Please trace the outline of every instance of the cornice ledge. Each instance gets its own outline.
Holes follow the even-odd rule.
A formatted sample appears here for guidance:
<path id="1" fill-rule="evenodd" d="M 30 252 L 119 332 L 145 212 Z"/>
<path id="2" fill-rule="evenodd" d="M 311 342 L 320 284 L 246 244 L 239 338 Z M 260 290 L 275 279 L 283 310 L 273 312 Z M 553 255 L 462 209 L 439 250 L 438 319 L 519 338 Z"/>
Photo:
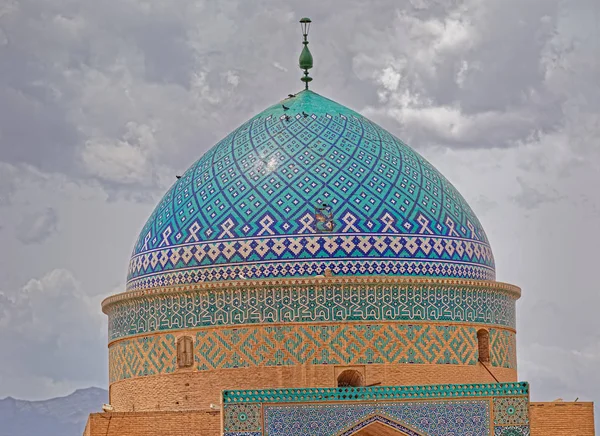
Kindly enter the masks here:
<path id="1" fill-rule="evenodd" d="M 397 285 L 406 286 L 417 285 L 440 286 L 462 286 L 479 288 L 506 293 L 516 299 L 521 297 L 521 289 L 515 285 L 494 281 L 476 280 L 449 278 L 390 276 L 364 276 L 335 276 L 325 277 L 321 276 L 260 279 L 232 280 L 209 281 L 192 284 L 165 286 L 124 292 L 110 296 L 102 301 L 102 309 L 105 314 L 109 306 L 124 300 L 134 299 L 143 297 L 192 292 L 202 292 L 233 289 L 246 290 L 259 287 L 269 288 L 295 286 L 328 286 L 335 285 L 339 286 L 366 285 Z"/>

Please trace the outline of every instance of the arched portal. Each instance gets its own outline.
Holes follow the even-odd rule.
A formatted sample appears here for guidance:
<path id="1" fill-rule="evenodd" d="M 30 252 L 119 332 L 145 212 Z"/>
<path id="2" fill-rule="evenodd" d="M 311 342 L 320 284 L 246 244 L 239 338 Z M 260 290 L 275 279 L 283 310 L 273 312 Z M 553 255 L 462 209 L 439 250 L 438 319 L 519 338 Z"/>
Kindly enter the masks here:
<path id="1" fill-rule="evenodd" d="M 396 421 L 381 415 L 375 414 L 368 417 L 357 424 L 339 434 L 339 436 L 427 436 L 422 433 L 414 430 Z"/>
<path id="2" fill-rule="evenodd" d="M 348 369 L 343 371 L 338 375 L 337 382 L 337 387 L 359 387 L 364 386 L 364 380 L 363 376 L 359 371 L 355 370 Z"/>
<path id="3" fill-rule="evenodd" d="M 379 422 L 375 422 L 353 434 L 352 436 L 407 436 L 407 434 L 384 424 Z"/>

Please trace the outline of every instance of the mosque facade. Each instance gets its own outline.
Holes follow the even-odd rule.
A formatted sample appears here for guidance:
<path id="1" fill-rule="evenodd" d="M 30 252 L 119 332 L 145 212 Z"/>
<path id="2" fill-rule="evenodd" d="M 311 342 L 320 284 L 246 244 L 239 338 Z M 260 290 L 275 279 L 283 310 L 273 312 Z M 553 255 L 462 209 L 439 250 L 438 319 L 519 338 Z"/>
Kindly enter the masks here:
<path id="1" fill-rule="evenodd" d="M 457 436 L 594 435 L 593 403 L 531 403 L 528 383 L 518 380 L 516 348 L 516 303 L 522 293 L 518 287 L 497 281 L 493 253 L 482 225 L 463 197 L 443 175 L 405 143 L 363 116 L 308 89 L 312 62 L 305 31 L 300 65 L 304 70 L 305 89 L 271 106 L 236 129 L 196 161 L 166 193 L 139 234 L 130 260 L 126 291 L 105 299 L 101 306 L 109 321 L 109 405 L 104 413 L 90 415 L 84 435 L 192 435 L 257 436 L 352 435 Z"/>

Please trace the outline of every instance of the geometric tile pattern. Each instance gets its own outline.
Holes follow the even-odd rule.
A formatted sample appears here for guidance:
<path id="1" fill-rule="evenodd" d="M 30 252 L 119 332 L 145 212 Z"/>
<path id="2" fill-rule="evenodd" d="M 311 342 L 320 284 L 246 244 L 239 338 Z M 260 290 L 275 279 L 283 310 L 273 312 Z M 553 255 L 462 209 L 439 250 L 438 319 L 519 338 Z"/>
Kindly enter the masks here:
<path id="1" fill-rule="evenodd" d="M 502 362 L 499 366 L 510 368 L 516 368 L 517 363 L 516 348 L 516 342 L 514 333 L 506 330 L 493 328 L 489 329 L 490 351 L 490 362 Z"/>
<path id="2" fill-rule="evenodd" d="M 111 379 L 117 380 L 135 377 L 160 374 L 165 373 L 170 373 L 175 370 L 177 357 L 175 338 L 172 334 L 161 335 L 135 338 L 135 340 L 127 340 L 121 343 L 119 347 L 109 347 L 109 372 Z"/>
<path id="3" fill-rule="evenodd" d="M 144 227 L 135 245 L 129 271 L 128 289 L 178 280 L 181 284 L 204 280 L 235 279 L 241 273 L 254 278 L 261 277 L 310 275 L 309 268 L 318 271 L 326 261 L 342 275 L 383 274 L 473 278 L 494 280 L 494 262 L 487 238 L 476 216 L 456 189 L 428 162 L 405 144 L 380 127 L 351 110 L 309 91 L 304 91 L 269 108 L 236 129 L 193 164 L 163 197 Z M 331 226 L 324 233 L 317 223 L 326 219 Z M 161 282 L 161 274 L 171 274 Z M 327 215 L 318 211 L 328 209 Z"/>
<path id="4" fill-rule="evenodd" d="M 229 436 L 263 436 L 263 435 L 262 431 L 259 431 L 255 432 L 229 432 L 223 433 L 224 435 Z"/>
<path id="5" fill-rule="evenodd" d="M 478 356 L 477 329 L 471 326 L 394 323 L 351 323 L 347 324 L 292 324 L 246 326 L 235 328 L 213 328 L 196 330 L 194 348 L 195 369 L 201 371 L 225 368 L 237 368 L 259 366 L 282 366 L 310 364 L 397 364 L 456 364 L 476 365 Z M 176 359 L 175 340 L 171 334 L 136 337 L 115 342 L 109 346 L 109 374 L 111 383 L 126 378 L 138 376 L 174 372 Z M 514 363 L 508 360 L 495 360 L 492 355 L 491 365 L 499 367 L 515 368 Z M 153 343 L 157 351 L 146 352 L 140 344 Z M 508 338 L 515 339 L 512 333 Z"/>
<path id="6" fill-rule="evenodd" d="M 303 436 L 308 435 L 352 435 L 367 418 L 378 416 L 399 423 L 410 431 L 409 435 L 485 435 L 489 433 L 490 423 L 489 401 L 483 400 L 453 401 L 366 403 L 351 404 L 273 405 L 264 406 L 264 417 L 265 435 Z"/>
<path id="7" fill-rule="evenodd" d="M 231 404 L 223 408 L 225 425 L 224 430 L 226 432 L 236 432 L 237 435 L 240 432 L 261 432 L 261 406 L 258 404 Z"/>
<path id="8" fill-rule="evenodd" d="M 522 426 L 496 426 L 494 429 L 494 436 L 530 436 L 530 428 L 527 424 Z"/>
<path id="9" fill-rule="evenodd" d="M 109 341 L 135 335 L 179 329 L 288 322 L 301 323 L 314 322 L 379 321 L 427 321 L 469 323 L 515 327 L 515 296 L 480 286 L 409 284 L 366 284 L 269 286 L 250 281 L 242 287 L 151 295 L 121 301 L 110 306 L 107 311 L 109 323 Z M 492 334 L 492 351 L 496 360 L 505 362 L 514 350 L 506 347 L 511 343 L 501 336 Z"/>
<path id="10" fill-rule="evenodd" d="M 129 266 L 130 279 L 128 290 L 150 285 L 152 280 L 157 284 L 156 272 L 160 273 L 159 277 L 178 277 L 180 283 L 194 283 L 213 279 L 235 279 L 242 275 L 247 278 L 262 278 L 270 276 L 290 276 L 319 274 L 327 266 L 336 274 L 362 275 L 380 273 L 423 276 L 430 275 L 493 280 L 493 268 L 480 266 L 493 260 L 490 246 L 478 241 L 459 240 L 441 237 L 379 234 L 374 233 L 366 236 L 331 235 L 309 236 L 304 235 L 268 237 L 188 244 L 181 247 L 158 249 L 133 256 Z M 337 249 L 343 250 L 345 258 L 351 258 L 354 262 L 341 261 L 334 256 Z M 174 270 L 182 270 L 181 274 L 165 274 Z M 226 264 L 225 268 L 218 268 L 219 264 Z"/>
<path id="11" fill-rule="evenodd" d="M 527 397 L 500 397 L 498 398 L 494 398 L 493 402 L 494 410 L 494 424 L 503 426 L 508 425 L 514 426 L 517 425 L 527 425 L 529 422 L 529 402 Z"/>
<path id="12" fill-rule="evenodd" d="M 178 269 L 171 271 L 164 271 L 130 279 L 127 284 L 127 290 L 131 291 L 152 288 L 201 283 L 210 281 L 229 280 L 244 278 L 302 277 L 323 274 L 328 267 L 334 274 L 343 275 L 384 275 L 457 278 L 494 281 L 494 275 L 491 269 L 468 263 L 449 262 L 444 260 L 434 261 L 427 259 L 375 259 L 363 258 L 350 261 L 323 257 L 317 260 L 304 260 L 300 259 L 272 262 L 264 261 L 252 266 L 243 263 L 239 264 L 213 265 L 206 267 Z"/>
<path id="13" fill-rule="evenodd" d="M 395 386 L 349 387 L 339 388 L 301 388 L 250 390 L 223 390 L 223 404 L 276 403 L 283 403 L 353 401 L 447 399 L 453 398 L 458 399 L 488 397 L 529 397 L 529 384 L 525 382 L 507 382 L 509 383 L 427 385 Z"/>
<path id="14" fill-rule="evenodd" d="M 231 432 L 223 433 L 224 435 L 229 436 L 263 436 L 262 430 L 257 432 Z"/>
<path id="15" fill-rule="evenodd" d="M 413 386 L 381 386 L 354 388 L 324 388 L 241 390 L 224 391 L 222 399 L 224 414 L 225 436 L 240 436 L 241 432 L 228 432 L 227 429 L 248 430 L 248 435 L 291 436 L 309 435 L 330 436 L 349 436 L 377 421 L 412 436 L 431 435 L 458 436 L 529 436 L 527 409 L 529 394 L 528 383 L 497 383 L 492 384 L 435 385 Z M 255 406 L 264 427 L 262 432 L 255 426 L 244 427 L 245 414 L 241 423 L 237 419 L 237 409 L 228 409 L 237 406 Z M 499 412 L 503 417 L 507 408 L 519 408 L 512 416 L 521 415 L 522 425 L 492 425 L 506 418 L 492 416 Z"/>

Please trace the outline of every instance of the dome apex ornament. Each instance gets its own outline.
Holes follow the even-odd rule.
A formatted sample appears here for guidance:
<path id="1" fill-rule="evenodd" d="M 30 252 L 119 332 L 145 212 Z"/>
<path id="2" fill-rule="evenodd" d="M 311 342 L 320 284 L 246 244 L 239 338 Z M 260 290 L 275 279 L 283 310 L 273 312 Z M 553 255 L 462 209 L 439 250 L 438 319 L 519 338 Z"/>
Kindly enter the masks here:
<path id="1" fill-rule="evenodd" d="M 301 27 L 303 36 L 303 48 L 299 58 L 299 67 L 304 70 L 304 75 L 301 79 L 305 84 L 305 89 L 308 90 L 308 83 L 313 80 L 308 74 L 310 73 L 307 71 L 313 67 L 313 58 L 311 53 L 308 47 L 308 40 L 307 40 L 309 29 L 310 29 L 311 19 L 305 17 L 300 20 Z"/>

